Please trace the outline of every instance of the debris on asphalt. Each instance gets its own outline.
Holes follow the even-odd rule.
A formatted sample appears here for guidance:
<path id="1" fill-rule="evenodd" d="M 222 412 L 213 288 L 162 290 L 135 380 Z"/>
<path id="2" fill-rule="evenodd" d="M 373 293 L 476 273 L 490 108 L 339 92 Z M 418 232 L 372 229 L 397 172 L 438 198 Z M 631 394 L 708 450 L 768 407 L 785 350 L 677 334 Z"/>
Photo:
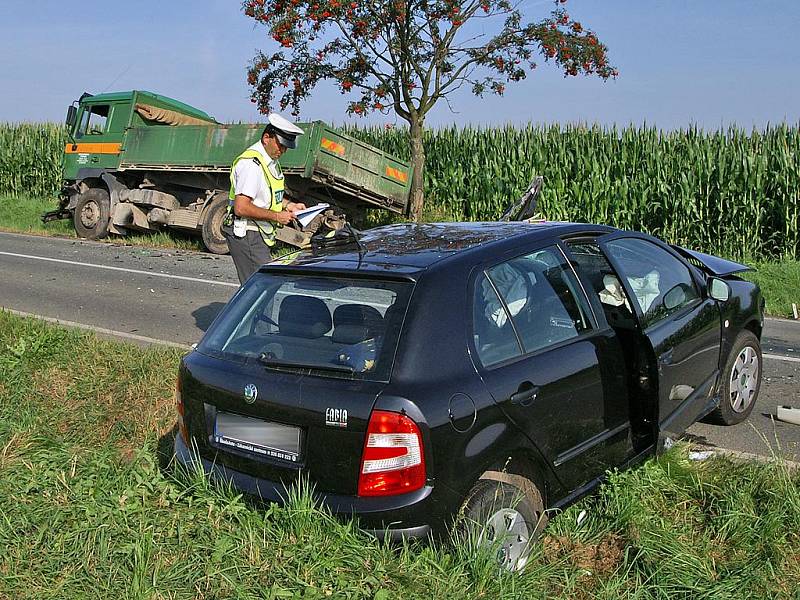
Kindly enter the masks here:
<path id="1" fill-rule="evenodd" d="M 796 408 L 788 406 L 777 406 L 777 419 L 784 422 L 793 424 L 800 425 L 800 408 Z"/>

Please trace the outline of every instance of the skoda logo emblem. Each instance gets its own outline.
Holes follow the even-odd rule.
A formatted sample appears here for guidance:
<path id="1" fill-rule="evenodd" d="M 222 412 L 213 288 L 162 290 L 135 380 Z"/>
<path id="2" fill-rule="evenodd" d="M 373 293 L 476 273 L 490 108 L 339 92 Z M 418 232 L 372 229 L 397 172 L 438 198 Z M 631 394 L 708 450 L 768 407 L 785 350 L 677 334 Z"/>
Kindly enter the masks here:
<path id="1" fill-rule="evenodd" d="M 244 396 L 245 402 L 249 404 L 253 404 L 257 398 L 258 392 L 257 388 L 253 383 L 247 384 L 244 388 Z"/>

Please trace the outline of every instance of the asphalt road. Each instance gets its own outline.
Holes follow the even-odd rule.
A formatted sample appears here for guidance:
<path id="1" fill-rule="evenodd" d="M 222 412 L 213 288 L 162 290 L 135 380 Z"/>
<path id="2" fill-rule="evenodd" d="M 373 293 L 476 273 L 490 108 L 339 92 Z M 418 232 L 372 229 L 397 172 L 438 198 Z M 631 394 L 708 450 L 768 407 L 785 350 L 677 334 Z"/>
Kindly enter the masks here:
<path id="1" fill-rule="evenodd" d="M 0 232 L 0 306 L 16 311 L 96 328 L 102 334 L 143 342 L 167 341 L 185 346 L 197 342 L 215 316 L 239 287 L 231 257 L 176 250 L 157 250 L 79 240 L 33 236 Z M 773 418 L 778 405 L 800 406 L 800 321 L 768 320 L 763 336 L 764 376 L 758 402 L 749 420 L 732 428 L 697 423 L 690 428 L 687 437 L 697 444 L 768 456 L 773 453 L 800 461 L 800 426 L 781 422 Z"/>

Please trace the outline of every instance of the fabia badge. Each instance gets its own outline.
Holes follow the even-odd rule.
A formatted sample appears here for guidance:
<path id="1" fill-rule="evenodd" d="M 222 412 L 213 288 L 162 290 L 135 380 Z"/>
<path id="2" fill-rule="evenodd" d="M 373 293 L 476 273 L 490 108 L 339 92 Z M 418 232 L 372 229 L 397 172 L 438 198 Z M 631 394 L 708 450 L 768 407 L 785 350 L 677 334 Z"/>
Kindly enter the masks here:
<path id="1" fill-rule="evenodd" d="M 254 384 L 250 383 L 244 387 L 244 399 L 247 404 L 253 404 L 257 398 L 258 392 L 257 388 Z"/>
<path id="2" fill-rule="evenodd" d="M 348 414 L 346 409 L 334 408 L 327 407 L 325 412 L 326 426 L 330 426 L 342 428 L 346 428 L 348 424 Z"/>

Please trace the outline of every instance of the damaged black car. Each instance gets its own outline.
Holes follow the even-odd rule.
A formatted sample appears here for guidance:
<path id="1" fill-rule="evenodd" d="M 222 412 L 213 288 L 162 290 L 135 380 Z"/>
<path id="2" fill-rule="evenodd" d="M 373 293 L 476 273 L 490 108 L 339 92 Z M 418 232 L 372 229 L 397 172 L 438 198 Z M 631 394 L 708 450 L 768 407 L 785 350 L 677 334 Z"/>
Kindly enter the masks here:
<path id="1" fill-rule="evenodd" d="M 566 506 L 595 487 L 609 468 L 623 468 L 644 460 L 701 418 L 729 426 L 746 420 L 759 393 L 764 302 L 759 287 L 736 276 L 746 266 L 669 245 L 651 236 L 597 225 L 561 223 L 499 222 L 395 225 L 366 231 L 356 243 L 320 248 L 263 266 L 228 303 L 197 347 L 182 360 L 178 381 L 179 432 L 175 442 L 176 457 L 267 501 L 281 501 L 286 488 L 302 477 L 310 479 L 319 498 L 335 514 L 358 517 L 359 526 L 378 535 L 423 537 L 451 530 L 457 515 L 480 526 L 486 541 L 498 545 L 497 560 L 509 570 L 523 567 L 546 510 Z"/>

